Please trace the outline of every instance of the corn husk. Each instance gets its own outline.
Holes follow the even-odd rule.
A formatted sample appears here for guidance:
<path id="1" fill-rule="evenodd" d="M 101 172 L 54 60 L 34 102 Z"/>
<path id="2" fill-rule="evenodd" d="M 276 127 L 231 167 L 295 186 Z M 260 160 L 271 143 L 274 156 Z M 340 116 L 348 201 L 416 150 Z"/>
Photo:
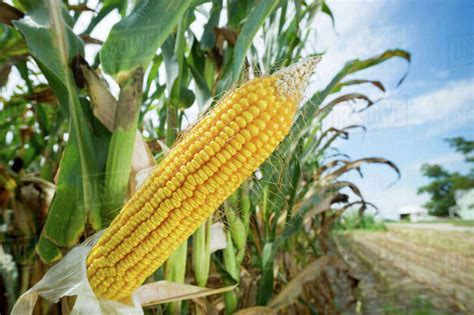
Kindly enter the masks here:
<path id="1" fill-rule="evenodd" d="M 130 298 L 125 301 L 115 301 L 99 299 L 95 295 L 88 282 L 86 268 L 86 259 L 92 247 L 103 232 L 98 232 L 82 244 L 73 248 L 66 256 L 55 265 L 49 269 L 42 279 L 20 297 L 17 301 L 12 311 L 12 315 L 26 315 L 33 314 L 34 307 L 39 297 L 54 303 L 58 303 L 62 297 L 73 296 L 77 297 L 74 307 L 70 311 L 71 315 L 109 314 L 130 315 L 144 315 L 142 307 L 175 301 L 195 298 L 224 292 L 234 289 L 236 285 L 215 289 L 205 288 L 187 284 L 182 284 L 165 281 L 160 281 L 143 285 L 135 291 Z M 214 224 L 211 230 L 211 249 L 216 250 L 226 248 L 225 237 L 222 223 Z"/>

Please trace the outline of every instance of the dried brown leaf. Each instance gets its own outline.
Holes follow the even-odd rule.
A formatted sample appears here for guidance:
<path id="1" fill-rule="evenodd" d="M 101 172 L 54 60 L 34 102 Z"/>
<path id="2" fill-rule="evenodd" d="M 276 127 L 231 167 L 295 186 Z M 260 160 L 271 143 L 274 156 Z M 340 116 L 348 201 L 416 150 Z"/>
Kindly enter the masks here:
<path id="1" fill-rule="evenodd" d="M 233 290 L 237 285 L 229 286 L 215 289 L 205 288 L 187 284 L 182 284 L 165 281 L 160 281 L 143 285 L 135 293 L 139 301 L 143 307 L 166 303 L 177 301 L 193 299 L 210 295 L 218 294 Z"/>
<path id="2" fill-rule="evenodd" d="M 21 19 L 24 15 L 24 13 L 18 9 L 4 2 L 0 2 L 0 22 L 10 26 L 14 26 L 13 25 L 12 21 Z"/>
<path id="3" fill-rule="evenodd" d="M 81 64 L 80 68 L 84 77 L 86 85 L 90 95 L 91 100 L 91 104 L 94 115 L 100 120 L 105 127 L 111 131 L 114 130 L 115 116 L 116 111 L 117 107 L 117 101 L 109 91 L 107 86 L 103 80 L 98 76 L 92 68 L 85 64 Z"/>
<path id="4" fill-rule="evenodd" d="M 316 260 L 311 263 L 302 270 L 301 270 L 299 274 L 290 281 L 276 297 L 271 300 L 268 306 L 275 310 L 278 310 L 287 307 L 296 302 L 297 299 L 301 293 L 305 284 L 316 279 L 322 275 L 326 266 L 330 266 L 335 267 L 339 266 L 341 262 L 337 257 L 331 256 L 324 256 Z"/>

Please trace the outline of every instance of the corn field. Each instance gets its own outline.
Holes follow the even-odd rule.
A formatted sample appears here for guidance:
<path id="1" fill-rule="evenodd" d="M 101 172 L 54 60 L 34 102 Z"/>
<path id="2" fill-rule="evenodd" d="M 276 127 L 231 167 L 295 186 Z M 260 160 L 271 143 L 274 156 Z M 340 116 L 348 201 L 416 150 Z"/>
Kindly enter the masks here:
<path id="1" fill-rule="evenodd" d="M 322 123 L 335 107 L 364 102 L 366 111 L 377 104 L 356 88 L 368 85 L 384 94 L 386 88 L 378 78 L 363 78 L 357 73 L 395 58 L 410 62 L 409 52 L 393 48 L 370 58 L 349 60 L 326 85 L 315 90 L 315 78 L 303 94 L 303 86 L 325 53 L 313 50 L 317 45 L 315 26 L 323 14 L 334 20 L 330 7 L 325 1 L 147 0 L 104 0 L 91 7 L 87 1 L 19 0 L 0 4 L 0 118 L 0 246 L 0 313 L 9 313 L 20 296 L 40 280 L 53 265 L 64 260 L 69 251 L 92 237 L 94 245 L 85 262 L 91 288 L 98 298 L 127 304 L 127 297 L 153 283 L 161 283 L 158 289 L 175 295 L 140 303 L 146 314 L 274 314 L 332 314 L 350 310 L 354 302 L 339 295 L 342 282 L 351 295 L 358 285 L 342 261 L 331 253 L 331 226 L 347 209 L 356 208 L 362 213 L 371 204 L 355 184 L 344 179 L 347 172 L 360 171 L 363 164 L 384 164 L 400 174 L 395 164 L 385 158 L 371 157 L 353 160 L 335 147 L 334 142 L 365 126 L 348 126 L 339 130 Z M 69 296 L 54 304 L 43 299 L 34 307 L 34 314 L 68 314 L 79 301 Z M 112 14 L 121 15 L 104 42 L 91 35 Z M 276 82 L 289 73 L 293 86 L 288 91 Z M 290 72 L 296 66 L 311 64 L 306 72 Z M 80 33 L 74 31 L 78 23 L 84 24 Z"/>

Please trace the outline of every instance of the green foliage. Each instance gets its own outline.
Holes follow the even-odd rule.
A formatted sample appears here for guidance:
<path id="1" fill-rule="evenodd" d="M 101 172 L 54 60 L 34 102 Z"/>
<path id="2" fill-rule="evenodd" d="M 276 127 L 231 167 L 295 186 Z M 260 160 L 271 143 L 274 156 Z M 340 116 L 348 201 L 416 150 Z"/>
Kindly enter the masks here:
<path id="1" fill-rule="evenodd" d="M 341 216 L 339 220 L 335 222 L 333 226 L 335 231 L 342 230 L 360 230 L 379 231 L 383 231 L 387 230 L 386 226 L 382 219 L 378 218 L 373 215 L 365 213 L 361 215 L 356 212 L 352 212 Z"/>
<path id="2" fill-rule="evenodd" d="M 238 80 L 242 71 L 245 60 L 245 56 L 250 47 L 257 32 L 265 21 L 267 17 L 275 8 L 278 2 L 279 1 L 274 0 L 270 1 L 262 1 L 252 10 L 242 28 L 240 36 L 238 38 L 233 52 L 232 69 L 229 73 L 230 77 L 230 81 L 226 82 L 225 86 L 223 86 L 221 91 L 227 90 L 232 84 Z"/>
<path id="3" fill-rule="evenodd" d="M 155 1 L 146 0 L 138 2 L 132 13 L 114 26 L 102 48 L 100 53 L 101 61 L 104 71 L 112 75 L 118 75 L 122 72 L 127 72 L 132 70 L 137 67 L 142 66 L 146 67 L 154 56 L 157 50 L 162 44 L 177 24 L 180 18 L 191 3 L 191 0 L 170 2 L 165 0 Z"/>
<path id="4" fill-rule="evenodd" d="M 70 114 L 69 135 L 71 139 L 66 145 L 64 157 L 61 164 L 60 181 L 50 209 L 50 213 L 44 227 L 41 244 L 46 246 L 39 246 L 38 250 L 43 259 L 49 262 L 56 260 L 61 256 L 58 249 L 54 250 L 52 246 L 61 246 L 68 247 L 77 243 L 87 223 L 96 229 L 101 228 L 99 185 L 98 168 L 97 159 L 98 155 L 94 154 L 93 131 L 87 123 L 89 120 L 81 106 L 76 87 L 73 83 L 72 73 L 68 66 L 70 61 L 76 56 L 84 53 L 82 40 L 72 32 L 70 15 L 66 14 L 62 5 L 48 4 L 38 2 L 29 7 L 26 17 L 14 23 L 24 36 L 30 52 L 40 66 L 62 106 L 63 111 Z M 44 247 L 49 249 L 42 254 Z M 72 205 L 74 210 L 69 210 Z"/>
<path id="5" fill-rule="evenodd" d="M 455 194 L 455 190 L 464 190 L 474 188 L 474 167 L 468 174 L 464 175 L 457 172 L 451 172 L 447 170 L 440 165 L 423 164 L 421 170 L 422 174 L 430 180 L 429 184 L 423 186 L 418 189 L 418 194 L 426 193 L 430 195 L 430 200 L 424 206 L 429 210 L 430 214 L 438 216 L 448 216 L 450 208 L 456 205 Z M 472 154 L 474 151 L 474 141 L 470 141 L 460 137 L 447 139 L 447 142 L 458 152 L 464 154 L 466 162 L 474 162 Z"/>
<path id="6" fill-rule="evenodd" d="M 452 138 L 449 138 L 445 140 L 455 149 L 455 151 L 460 153 L 464 155 L 465 157 L 465 161 L 468 162 L 474 162 L 474 141 L 470 140 L 466 140 L 465 138 L 461 137 L 456 137 Z"/>
<path id="7" fill-rule="evenodd" d="M 420 296 L 416 296 L 411 302 L 410 309 L 408 310 L 410 315 L 427 315 L 440 314 L 436 310 L 432 303 L 430 299 Z M 398 315 L 407 314 L 407 309 L 405 308 L 401 309 L 396 305 L 391 306 L 387 305 L 384 308 L 384 314 Z"/>

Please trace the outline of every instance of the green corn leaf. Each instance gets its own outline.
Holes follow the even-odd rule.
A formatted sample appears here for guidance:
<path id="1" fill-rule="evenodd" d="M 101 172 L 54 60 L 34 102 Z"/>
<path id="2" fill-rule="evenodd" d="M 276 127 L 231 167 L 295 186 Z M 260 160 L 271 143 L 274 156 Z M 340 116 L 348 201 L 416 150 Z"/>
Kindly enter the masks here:
<path id="1" fill-rule="evenodd" d="M 200 110 L 202 110 L 207 101 L 211 98 L 212 78 L 209 84 L 205 77 L 206 71 L 206 66 L 210 63 L 214 63 L 210 58 L 206 58 L 203 51 L 199 47 L 199 42 L 195 39 L 191 48 L 191 51 L 187 61 L 188 66 L 192 76 L 196 84 L 196 97 L 198 105 Z"/>
<path id="2" fill-rule="evenodd" d="M 377 80 L 357 79 L 351 79 L 353 80 L 349 80 L 342 82 L 338 83 L 332 90 L 331 92 L 334 93 L 341 91 L 343 87 L 355 85 L 364 84 L 370 84 L 372 85 L 383 92 L 387 91 L 386 90 L 385 87 L 382 82 Z"/>
<path id="3" fill-rule="evenodd" d="M 106 172 L 104 186 L 104 201 L 103 216 L 107 221 L 111 221 L 119 211 L 125 202 L 128 190 L 129 176 L 131 169 L 133 152 L 137 129 L 140 108 L 142 97 L 143 71 L 140 67 L 134 71 L 134 75 L 129 78 L 121 88 L 120 96 L 118 101 L 115 115 L 114 128 L 110 143 L 107 159 Z"/>
<path id="4" fill-rule="evenodd" d="M 192 265 L 197 285 L 205 288 L 209 275 L 210 262 L 211 256 L 210 247 L 212 216 L 203 223 L 193 235 L 192 260 Z"/>
<path id="5" fill-rule="evenodd" d="M 275 249 L 272 243 L 266 243 L 264 246 L 262 256 L 262 276 L 259 282 L 257 292 L 257 305 L 266 305 L 271 298 L 272 297 L 274 280 L 273 273 L 273 266 L 275 254 Z"/>
<path id="6" fill-rule="evenodd" d="M 215 46 L 215 32 L 214 27 L 218 27 L 222 8 L 222 0 L 214 0 L 212 8 L 210 12 L 210 16 L 206 25 L 205 25 L 203 34 L 200 40 L 199 44 L 202 50 L 212 50 Z"/>
<path id="7" fill-rule="evenodd" d="M 50 21 L 47 6 L 39 0 L 35 5 L 31 7 L 24 19 L 13 22 L 16 28 L 21 32 L 25 39 L 28 47 L 29 52 L 36 60 L 41 70 L 48 80 L 65 112 L 68 112 L 68 95 L 64 84 L 65 80 L 65 68 L 62 66 L 59 53 L 54 42 L 50 27 Z M 73 33 L 69 25 L 65 24 L 68 61 L 71 61 L 75 56 L 84 54 L 84 45 L 81 39 Z M 67 16 L 66 12 L 63 16 Z"/>
<path id="8" fill-rule="evenodd" d="M 155 0 L 145 0 L 139 2 L 135 7 L 132 13 L 114 26 L 111 31 L 100 52 L 100 57 L 103 69 L 107 73 L 116 77 L 121 75 L 119 73 L 128 72 L 140 66 L 146 67 L 155 55 L 157 50 L 173 30 L 191 3 L 191 0 L 177 1 Z"/>
<path id="9" fill-rule="evenodd" d="M 77 135 L 75 129 L 71 129 L 72 133 L 63 153 L 59 168 L 59 172 L 57 188 L 50 207 L 48 216 L 43 230 L 42 237 L 45 237 L 51 242 L 58 246 L 73 246 L 78 240 L 83 231 L 86 219 L 86 215 L 84 207 L 82 184 L 82 173 L 79 167 L 80 163 L 79 151 L 77 143 Z M 50 254 L 45 253 L 44 260 L 49 261 Z M 39 247 L 38 250 L 41 256 L 43 251 L 39 251 L 44 247 Z"/>
<path id="10" fill-rule="evenodd" d="M 227 11 L 228 27 L 236 30 L 240 28 L 242 21 L 249 17 L 248 13 L 251 9 L 254 1 L 248 0 L 228 0 Z M 273 0 L 269 1 L 261 1 L 264 2 L 272 2 Z"/>
<path id="11" fill-rule="evenodd" d="M 124 17 L 128 2 L 127 0 L 105 0 L 98 14 L 92 18 L 92 19 L 86 30 L 85 29 L 84 34 L 90 34 L 101 21 L 110 13 L 114 10 L 117 9 L 122 16 Z"/>
<path id="12" fill-rule="evenodd" d="M 278 1 L 261 1 L 249 15 L 240 32 L 234 49 L 234 55 L 232 73 L 231 84 L 237 81 L 239 77 L 243 67 L 247 51 L 252 43 L 256 34 L 258 30 L 263 24 L 270 13 L 271 13 L 278 3 Z"/>
<path id="13" fill-rule="evenodd" d="M 333 14 L 330 8 L 325 1 L 324 3 L 323 1 L 321 11 L 329 16 L 331 19 L 332 25 L 334 29 L 335 27 L 335 19 Z"/>
<path id="14" fill-rule="evenodd" d="M 41 234 L 40 238 L 36 246 L 36 251 L 42 260 L 47 263 L 51 264 L 55 262 L 56 262 L 63 257 L 63 254 L 59 246 L 58 246 L 45 237 L 44 233 L 42 234 Z"/>
<path id="15" fill-rule="evenodd" d="M 70 113 L 71 117 L 68 142 L 64 151 L 60 166 L 56 193 L 50 206 L 48 217 L 37 249 L 43 259 L 49 262 L 58 258 L 60 254 L 60 249 L 54 249 L 52 245 L 63 247 L 73 246 L 78 240 L 87 221 L 95 229 L 101 228 L 100 207 L 99 182 L 97 158 L 97 152 L 94 148 L 91 128 L 93 124 L 89 118 L 84 115 L 83 107 L 79 101 L 68 64 L 73 57 L 83 54 L 83 43 L 71 30 L 70 25 L 71 21 L 67 13 L 59 3 L 53 1 L 47 5 L 42 2 L 36 2 L 27 6 L 28 10 L 25 18 L 14 23 L 24 36 L 30 52 L 37 62 L 57 97 L 65 113 Z M 55 14 L 54 21 L 51 17 L 54 9 Z"/>

